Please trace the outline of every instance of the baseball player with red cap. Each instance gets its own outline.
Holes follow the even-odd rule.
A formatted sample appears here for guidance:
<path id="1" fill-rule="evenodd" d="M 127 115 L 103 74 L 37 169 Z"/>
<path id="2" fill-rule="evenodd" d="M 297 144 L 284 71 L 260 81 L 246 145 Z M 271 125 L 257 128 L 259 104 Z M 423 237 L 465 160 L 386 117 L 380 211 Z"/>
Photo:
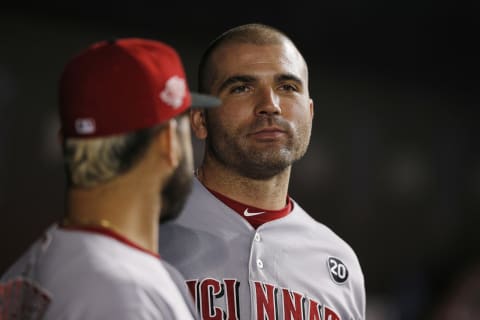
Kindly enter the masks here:
<path id="1" fill-rule="evenodd" d="M 193 172 L 193 162 L 189 120 L 186 111 L 191 107 L 208 107 L 220 105 L 218 98 L 190 93 L 180 58 L 173 48 L 159 41 L 136 38 L 125 38 L 112 41 L 101 41 L 90 46 L 72 58 L 67 64 L 60 79 L 59 100 L 63 152 L 67 178 L 66 213 L 64 220 L 53 224 L 7 271 L 0 279 L 0 319 L 103 319 L 194 319 L 196 314 L 180 274 L 158 256 L 158 220 L 173 218 L 178 214 L 189 191 Z"/>
<path id="2" fill-rule="evenodd" d="M 163 258 L 178 268 L 184 277 L 203 319 L 258 320 L 364 320 L 366 303 L 363 273 L 354 250 L 331 229 L 309 216 L 296 201 L 289 196 L 288 188 L 292 165 L 304 155 L 309 144 L 314 110 L 308 87 L 308 69 L 304 58 L 290 39 L 277 29 L 261 24 L 247 24 L 227 31 L 211 43 L 201 60 L 199 71 L 199 90 L 218 96 L 222 101 L 221 107 L 208 110 L 191 110 L 191 120 L 193 131 L 198 138 L 205 140 L 205 151 L 203 161 L 197 172 L 193 190 L 181 215 L 175 220 L 161 225 L 160 252 Z"/>

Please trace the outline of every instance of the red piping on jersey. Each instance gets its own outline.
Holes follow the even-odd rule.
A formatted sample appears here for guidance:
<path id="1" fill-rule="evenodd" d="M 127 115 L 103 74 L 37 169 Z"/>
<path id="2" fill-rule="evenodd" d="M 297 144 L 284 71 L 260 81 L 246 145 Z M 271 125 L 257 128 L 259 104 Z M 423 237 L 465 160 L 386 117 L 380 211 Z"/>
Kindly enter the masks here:
<path id="1" fill-rule="evenodd" d="M 99 226 L 65 226 L 60 224 L 59 226 L 61 229 L 70 230 L 84 231 L 89 232 L 100 234 L 117 240 L 129 246 L 153 256 L 160 259 L 161 258 L 159 254 L 144 248 L 138 245 L 122 235 L 110 229 Z"/>
<path id="2" fill-rule="evenodd" d="M 255 229 L 267 222 L 275 220 L 286 216 L 292 211 L 293 207 L 291 199 L 287 196 L 286 202 L 287 202 L 285 207 L 279 210 L 268 210 L 250 206 L 247 205 L 234 200 L 220 193 L 210 189 L 205 186 L 206 189 L 210 191 L 213 195 L 237 213 L 247 221 Z M 244 214 L 247 209 L 249 213 L 254 215 L 246 216 Z"/>

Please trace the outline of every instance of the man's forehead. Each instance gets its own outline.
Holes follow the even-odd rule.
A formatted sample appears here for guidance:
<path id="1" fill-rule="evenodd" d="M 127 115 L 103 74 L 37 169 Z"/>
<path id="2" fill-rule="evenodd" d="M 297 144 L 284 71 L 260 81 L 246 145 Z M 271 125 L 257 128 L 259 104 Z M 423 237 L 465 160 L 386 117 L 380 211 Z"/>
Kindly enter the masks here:
<path id="1" fill-rule="evenodd" d="M 246 63 L 276 63 L 280 62 L 285 63 L 295 63 L 304 62 L 299 52 L 291 43 L 287 42 L 271 44 L 262 44 L 242 43 L 236 42 L 234 43 L 228 43 L 221 46 L 213 53 L 212 57 L 215 63 L 216 64 L 220 64 L 225 61 L 233 60 L 238 64 L 243 62 Z"/>
<path id="2" fill-rule="evenodd" d="M 222 81 L 221 79 L 237 75 L 248 75 L 254 77 L 264 77 L 277 78 L 286 75 L 294 75 L 299 78 L 306 78 L 306 66 L 302 57 L 296 48 L 287 42 L 283 44 L 276 44 L 260 45 L 245 43 L 232 43 L 225 45 L 218 49 L 212 57 L 213 59 L 213 78 L 215 82 Z"/>

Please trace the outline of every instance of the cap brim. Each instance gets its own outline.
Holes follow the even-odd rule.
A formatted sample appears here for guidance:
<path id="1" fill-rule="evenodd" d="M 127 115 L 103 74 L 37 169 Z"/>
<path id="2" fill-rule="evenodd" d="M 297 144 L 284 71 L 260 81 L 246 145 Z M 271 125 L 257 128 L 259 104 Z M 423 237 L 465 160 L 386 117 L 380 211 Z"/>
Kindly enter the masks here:
<path id="1" fill-rule="evenodd" d="M 220 99 L 210 95 L 205 94 L 195 93 L 191 92 L 191 108 L 204 108 L 215 107 L 220 106 L 222 102 Z"/>

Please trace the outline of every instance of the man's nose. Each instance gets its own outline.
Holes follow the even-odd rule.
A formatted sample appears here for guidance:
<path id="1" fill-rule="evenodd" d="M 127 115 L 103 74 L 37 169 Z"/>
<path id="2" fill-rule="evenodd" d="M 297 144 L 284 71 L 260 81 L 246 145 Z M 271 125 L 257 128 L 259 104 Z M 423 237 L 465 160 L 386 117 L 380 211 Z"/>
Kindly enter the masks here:
<path id="1" fill-rule="evenodd" d="M 265 88 L 258 91 L 258 99 L 255 110 L 256 115 L 276 115 L 281 114 L 280 99 L 278 95 L 274 91 L 272 88 Z"/>

